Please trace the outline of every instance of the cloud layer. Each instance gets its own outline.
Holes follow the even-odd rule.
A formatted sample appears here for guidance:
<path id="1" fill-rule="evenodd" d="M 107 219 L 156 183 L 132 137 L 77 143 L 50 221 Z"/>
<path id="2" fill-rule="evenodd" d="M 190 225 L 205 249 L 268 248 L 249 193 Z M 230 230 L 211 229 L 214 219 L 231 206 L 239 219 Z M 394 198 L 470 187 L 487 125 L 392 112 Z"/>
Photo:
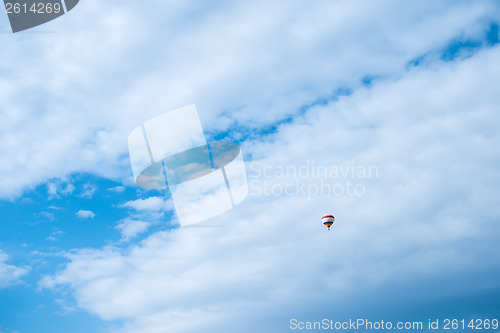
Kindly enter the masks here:
<path id="1" fill-rule="evenodd" d="M 469 3 L 465 2 L 422 2 L 410 4 L 390 1 L 374 4 L 348 1 L 335 3 L 292 1 L 286 3 L 262 1 L 208 5 L 201 2 L 190 4 L 156 2 L 149 7 L 130 1 L 114 6 L 97 1 L 87 1 L 66 16 L 42 26 L 56 34 L 25 34 L 6 39 L 1 59 L 0 106 L 2 116 L 0 148 L 4 157 L 0 165 L 4 180 L 0 185 L 0 197 L 11 198 L 48 179 L 83 171 L 118 179 L 129 176 L 126 139 L 130 131 L 142 122 L 170 109 L 196 102 L 205 128 L 214 131 L 242 128 L 256 129 L 272 124 L 296 113 L 303 106 L 329 96 L 340 87 L 358 87 L 364 77 L 385 77 L 399 74 L 407 62 L 432 50 L 438 50 L 456 36 L 472 37 L 480 32 L 497 8 L 490 2 Z"/>

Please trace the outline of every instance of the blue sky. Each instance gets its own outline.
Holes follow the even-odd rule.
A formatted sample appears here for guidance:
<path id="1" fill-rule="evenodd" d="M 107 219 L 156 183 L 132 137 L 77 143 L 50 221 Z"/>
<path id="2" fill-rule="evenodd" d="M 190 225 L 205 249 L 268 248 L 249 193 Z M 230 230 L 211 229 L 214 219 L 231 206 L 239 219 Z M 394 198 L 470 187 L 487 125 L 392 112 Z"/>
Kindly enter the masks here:
<path id="1" fill-rule="evenodd" d="M 301 321 L 356 319 L 418 321 L 447 318 L 500 318 L 500 208 L 500 189 L 499 44 L 500 7 L 497 1 L 341 2 L 298 1 L 206 2 L 155 1 L 147 5 L 132 1 L 101 2 L 85 0 L 66 15 L 27 32 L 11 35 L 7 15 L 0 16 L 2 52 L 0 56 L 0 173 L 0 333 L 88 332 L 145 333 L 168 332 L 292 332 L 288 323 L 293 317 Z M 195 103 L 208 140 L 224 140 L 239 143 L 244 154 L 251 191 L 245 201 L 229 212 L 207 221 L 204 228 L 180 228 L 168 192 L 142 190 L 135 185 L 128 156 L 127 136 L 136 126 L 164 112 Z M 375 167 L 377 174 L 314 177 L 310 165 L 328 168 Z M 321 215 L 333 213 L 337 220 L 329 233 L 321 223 Z M 306 175 L 278 174 L 277 170 L 298 170 L 306 167 Z M 347 191 L 348 183 L 359 190 L 357 194 Z"/>
<path id="2" fill-rule="evenodd" d="M 119 244 L 122 237 L 121 230 L 116 228 L 118 221 L 133 217 L 129 209 L 119 207 L 127 202 L 160 193 L 144 193 L 133 187 L 126 188 L 113 181 L 87 174 L 74 174 L 65 181 L 57 180 L 36 187 L 13 201 L 2 201 L 1 208 L 3 218 L 2 235 L 9 235 L 1 240 L 2 250 L 10 255 L 10 262 L 14 262 L 21 267 L 29 269 L 22 283 L 3 289 L 2 306 L 2 327 L 15 327 L 19 331 L 32 331 L 35 327 L 37 332 L 50 332 L 56 330 L 72 332 L 81 332 L 98 329 L 102 323 L 96 317 L 76 310 L 73 304 L 61 303 L 60 294 L 38 289 L 38 282 L 41 276 L 48 275 L 59 269 L 66 261 L 62 253 L 75 248 L 98 248 L 114 242 L 118 247 L 126 247 L 127 243 Z M 156 224 L 145 230 L 145 234 L 170 228 L 166 223 L 158 220 L 159 216 L 147 221 Z M 49 194 L 49 188 L 53 188 L 51 184 L 62 192 Z M 76 188 L 70 192 L 64 192 L 70 183 Z M 171 215 L 160 214 L 162 219 L 170 219 Z M 77 214 L 81 211 L 94 213 L 89 216 L 85 214 Z M 86 324 L 75 326 L 75 320 Z"/>

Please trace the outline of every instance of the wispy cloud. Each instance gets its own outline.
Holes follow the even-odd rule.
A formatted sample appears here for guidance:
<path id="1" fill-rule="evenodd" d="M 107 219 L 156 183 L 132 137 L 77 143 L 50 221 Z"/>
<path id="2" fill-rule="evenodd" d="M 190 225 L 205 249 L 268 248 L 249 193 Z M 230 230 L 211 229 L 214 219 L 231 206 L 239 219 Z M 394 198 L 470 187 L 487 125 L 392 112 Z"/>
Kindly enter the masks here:
<path id="1" fill-rule="evenodd" d="M 6 263 L 9 258 L 4 252 L 0 250 L 0 288 L 4 288 L 6 287 L 20 282 L 20 278 L 28 273 L 30 269 L 29 267 L 20 267 L 12 265 Z"/>
<path id="2" fill-rule="evenodd" d="M 119 206 L 119 207 L 124 208 L 128 208 L 133 209 L 137 211 L 158 211 L 156 212 L 165 211 L 169 211 L 173 209 L 173 205 L 171 201 L 164 200 L 163 198 L 157 197 L 150 197 L 143 199 L 138 199 L 131 201 L 129 201 Z"/>
<path id="3" fill-rule="evenodd" d="M 84 184 L 80 192 L 80 193 L 76 194 L 80 197 L 90 199 L 93 197 L 98 188 L 96 185 L 88 183 L 87 183 L 85 184 Z"/>
<path id="4" fill-rule="evenodd" d="M 121 193 L 125 191 L 126 189 L 125 187 L 121 186 L 115 186 L 117 187 L 108 188 L 107 190 L 111 192 L 117 193 Z"/>
<path id="5" fill-rule="evenodd" d="M 122 235 L 122 239 L 127 241 L 146 231 L 150 226 L 152 224 L 144 221 L 127 218 L 120 223 L 114 228 L 119 229 Z"/>
<path id="6" fill-rule="evenodd" d="M 47 192 L 49 200 L 51 200 L 59 198 L 62 196 L 66 196 L 72 194 L 75 189 L 74 185 L 70 183 L 66 183 L 66 184 L 59 182 L 51 182 L 46 185 L 47 187 Z"/>

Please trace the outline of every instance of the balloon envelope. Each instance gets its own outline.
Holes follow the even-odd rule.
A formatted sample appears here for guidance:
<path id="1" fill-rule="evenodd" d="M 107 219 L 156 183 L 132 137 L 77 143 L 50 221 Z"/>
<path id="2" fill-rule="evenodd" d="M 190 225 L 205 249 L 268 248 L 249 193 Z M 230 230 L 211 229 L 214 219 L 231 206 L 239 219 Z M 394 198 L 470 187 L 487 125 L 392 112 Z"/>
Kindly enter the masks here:
<path id="1" fill-rule="evenodd" d="M 335 219 L 333 215 L 328 214 L 323 216 L 322 219 L 323 224 L 330 230 L 331 225 L 334 223 Z"/>

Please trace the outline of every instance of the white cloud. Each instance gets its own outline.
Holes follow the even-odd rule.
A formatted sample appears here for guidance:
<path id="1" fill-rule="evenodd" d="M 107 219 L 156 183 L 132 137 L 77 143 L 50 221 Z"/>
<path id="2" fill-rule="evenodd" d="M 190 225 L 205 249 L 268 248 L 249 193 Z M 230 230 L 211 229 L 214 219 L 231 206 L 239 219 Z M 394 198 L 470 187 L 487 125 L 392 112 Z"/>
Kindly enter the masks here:
<path id="1" fill-rule="evenodd" d="M 130 239 L 135 237 L 139 234 L 144 232 L 149 228 L 151 224 L 150 223 L 138 220 L 130 219 L 125 219 L 119 224 L 115 227 L 115 228 L 120 230 L 122 235 L 122 239 L 126 240 L 130 240 Z"/>
<path id="2" fill-rule="evenodd" d="M 80 193 L 78 195 L 79 197 L 91 199 L 97 190 L 98 188 L 96 185 L 88 183 L 87 183 L 83 185 L 83 186 Z"/>
<path id="3" fill-rule="evenodd" d="M 74 185 L 70 183 L 65 184 L 58 181 L 54 181 L 56 182 L 51 182 L 46 185 L 47 187 L 47 192 L 49 200 L 60 198 L 61 195 L 65 196 L 68 195 L 72 194 L 75 189 Z"/>
<path id="4" fill-rule="evenodd" d="M 49 195 L 49 199 L 55 198 L 59 197 L 57 188 L 57 184 L 53 183 L 49 183 L 48 185 L 47 183 L 47 194 Z"/>
<path id="5" fill-rule="evenodd" d="M 29 267 L 20 267 L 12 265 L 7 264 L 8 256 L 4 252 L 0 250 L 0 288 L 4 288 L 6 287 L 20 282 L 20 278 L 25 275 L 29 272 Z"/>
<path id="6" fill-rule="evenodd" d="M 115 179 L 128 178 L 127 135 L 140 123 L 167 110 L 196 102 L 205 130 L 232 130 L 241 126 L 256 129 L 297 113 L 301 106 L 329 96 L 340 87 L 357 88 L 365 75 L 385 77 L 399 75 L 408 61 L 432 50 L 440 50 L 456 36 L 470 36 L 485 26 L 496 10 L 494 1 L 468 3 L 450 1 L 405 3 L 394 1 L 372 4 L 354 1 L 329 2 L 277 1 L 228 2 L 199 5 L 155 2 L 155 11 L 132 0 L 118 7 L 95 0 L 89 0 L 65 18 L 45 24 L 44 28 L 60 32 L 56 34 L 26 34 L 24 40 L 7 40 L 0 58 L 2 73 L 0 107 L 3 117 L 0 126 L 0 146 L 3 156 L 0 166 L 4 179 L 0 186 L 0 196 L 4 198 L 19 196 L 22 191 L 47 180 L 78 172 L 88 172 Z M 107 42 L 98 43 L 104 35 Z M 36 51 L 36 59 L 30 56 Z"/>
<path id="7" fill-rule="evenodd" d="M 89 210 L 80 210 L 75 214 L 80 218 L 92 218 L 92 220 L 95 216 L 95 213 Z"/>
<path id="8" fill-rule="evenodd" d="M 75 186 L 73 184 L 69 183 L 68 183 L 65 188 L 61 190 L 61 193 L 65 195 L 71 194 L 75 190 Z"/>
<path id="9" fill-rule="evenodd" d="M 126 190 L 125 187 L 121 186 L 115 186 L 117 187 L 108 188 L 107 190 L 111 192 L 117 193 L 121 193 Z"/>
<path id="10" fill-rule="evenodd" d="M 131 201 L 129 201 L 124 204 L 120 205 L 120 207 L 125 208 L 130 208 L 139 211 L 153 211 L 158 212 L 165 211 L 169 211 L 173 209 L 173 205 L 171 201 L 167 201 L 162 198 L 158 197 L 149 197 L 145 199 L 138 199 Z"/>

